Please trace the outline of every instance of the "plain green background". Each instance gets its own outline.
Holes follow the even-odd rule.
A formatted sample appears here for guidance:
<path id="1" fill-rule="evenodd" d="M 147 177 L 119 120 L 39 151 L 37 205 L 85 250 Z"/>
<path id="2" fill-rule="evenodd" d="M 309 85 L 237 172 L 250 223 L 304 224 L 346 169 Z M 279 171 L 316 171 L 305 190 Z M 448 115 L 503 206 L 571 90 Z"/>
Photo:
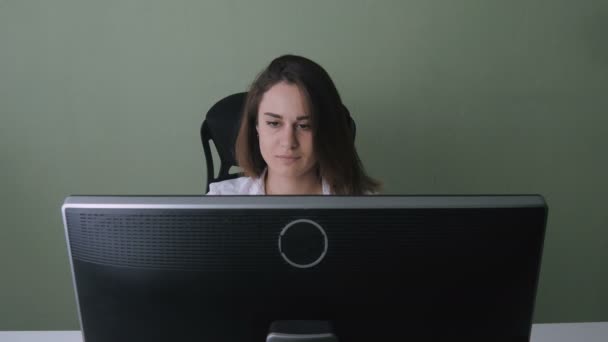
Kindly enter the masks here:
<path id="1" fill-rule="evenodd" d="M 202 194 L 206 172 L 198 133 L 203 113 L 216 101 L 229 94 L 245 90 L 256 74 L 273 58 L 284 53 L 303 54 L 328 69 L 358 125 L 357 148 L 370 174 L 384 181 L 386 194 L 419 194 L 540 193 L 546 197 L 550 211 L 535 322 L 608 321 L 608 209 L 606 205 L 608 154 L 608 2 L 604 0 L 432 1 L 362 1 L 106 0 L 0 0 L 0 330 L 79 329 L 60 212 L 62 201 L 68 194 Z"/>

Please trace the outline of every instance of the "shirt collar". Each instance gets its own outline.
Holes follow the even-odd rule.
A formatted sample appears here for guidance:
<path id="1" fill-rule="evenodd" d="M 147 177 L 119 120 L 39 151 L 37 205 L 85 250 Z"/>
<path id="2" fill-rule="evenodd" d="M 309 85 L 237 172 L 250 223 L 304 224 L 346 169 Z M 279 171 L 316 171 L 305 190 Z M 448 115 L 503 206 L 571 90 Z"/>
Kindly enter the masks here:
<path id="1" fill-rule="evenodd" d="M 266 177 L 267 169 L 266 167 L 262 173 L 259 178 L 255 179 L 255 180 L 250 192 L 251 195 L 265 195 L 265 184 L 264 180 Z M 329 184 L 322 177 L 322 194 L 325 195 L 331 195 L 331 190 Z"/>

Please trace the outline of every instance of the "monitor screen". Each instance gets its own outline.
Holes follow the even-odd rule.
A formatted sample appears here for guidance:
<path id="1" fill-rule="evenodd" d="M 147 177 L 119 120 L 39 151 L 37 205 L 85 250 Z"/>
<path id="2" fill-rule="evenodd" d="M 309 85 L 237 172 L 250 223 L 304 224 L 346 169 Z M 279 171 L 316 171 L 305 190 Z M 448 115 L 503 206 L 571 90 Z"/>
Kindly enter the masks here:
<path id="1" fill-rule="evenodd" d="M 81 327 L 86 342 L 111 341 L 198 341 L 229 342 L 280 341 L 279 337 L 291 332 L 300 337 L 330 336 L 340 341 L 398 341 L 464 337 L 471 341 L 529 341 L 539 274 L 547 213 L 546 202 L 539 195 L 498 196 L 69 196 L 64 202 L 62 211 Z M 295 328 L 285 328 L 285 322 L 294 324 Z"/>

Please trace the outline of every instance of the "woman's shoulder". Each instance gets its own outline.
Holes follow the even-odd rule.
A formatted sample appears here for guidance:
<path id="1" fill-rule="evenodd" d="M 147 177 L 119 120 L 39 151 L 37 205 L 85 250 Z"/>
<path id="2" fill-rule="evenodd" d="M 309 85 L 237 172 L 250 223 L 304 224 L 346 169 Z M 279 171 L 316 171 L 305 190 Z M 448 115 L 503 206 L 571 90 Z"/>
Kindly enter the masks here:
<path id="1" fill-rule="evenodd" d="M 258 194 L 260 190 L 259 187 L 259 182 L 257 179 L 250 177 L 238 177 L 238 178 L 226 180 L 209 184 L 209 191 L 206 195 L 247 195 Z"/>

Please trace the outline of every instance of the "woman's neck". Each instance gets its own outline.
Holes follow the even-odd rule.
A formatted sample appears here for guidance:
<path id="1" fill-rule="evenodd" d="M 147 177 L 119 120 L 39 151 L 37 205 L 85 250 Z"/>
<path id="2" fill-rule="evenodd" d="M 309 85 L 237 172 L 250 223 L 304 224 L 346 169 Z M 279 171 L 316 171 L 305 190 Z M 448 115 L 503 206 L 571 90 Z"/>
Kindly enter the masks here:
<path id="1" fill-rule="evenodd" d="M 266 195 L 315 195 L 323 193 L 321 181 L 314 171 L 304 176 L 298 178 L 288 177 L 283 177 L 273 174 L 269 169 L 264 180 L 265 190 Z"/>

